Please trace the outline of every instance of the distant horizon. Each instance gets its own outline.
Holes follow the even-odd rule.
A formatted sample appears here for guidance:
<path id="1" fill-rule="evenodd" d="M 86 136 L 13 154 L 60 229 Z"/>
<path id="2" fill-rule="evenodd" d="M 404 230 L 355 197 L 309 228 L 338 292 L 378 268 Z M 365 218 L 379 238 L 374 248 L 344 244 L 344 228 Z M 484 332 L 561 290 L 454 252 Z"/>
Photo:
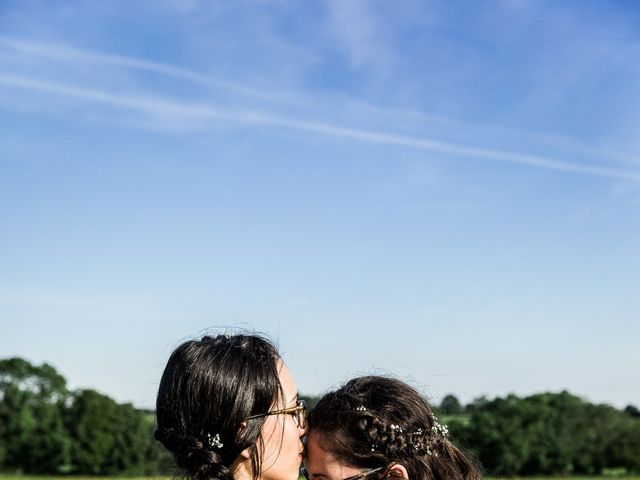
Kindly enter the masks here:
<path id="1" fill-rule="evenodd" d="M 439 406 L 446 395 L 454 395 L 460 402 L 462 406 L 466 406 L 481 398 L 485 397 L 489 400 L 497 398 L 504 398 L 512 394 L 522 398 L 545 393 L 557 394 L 566 392 L 592 404 L 607 404 L 619 410 L 623 410 L 629 406 L 639 407 L 637 403 L 630 402 L 623 404 L 616 404 L 612 402 L 604 401 L 595 401 L 587 396 L 571 391 L 570 389 L 546 390 L 535 391 L 526 393 L 513 391 L 500 394 L 491 394 L 487 393 L 477 395 L 468 400 L 463 399 L 455 392 L 448 392 L 441 395 L 437 398 L 430 396 L 428 392 L 416 382 L 406 378 L 401 379 L 407 381 L 420 391 L 432 406 Z M 63 372 L 51 362 L 40 362 L 36 363 L 25 357 L 17 356 L 18 358 L 22 358 L 32 364 L 39 366 L 45 364 L 52 366 L 56 371 L 64 377 L 67 382 L 67 387 L 70 392 L 85 390 L 94 390 L 113 399 L 119 403 L 128 403 L 141 410 L 155 410 L 155 404 L 147 405 L 139 405 L 132 401 L 119 398 L 94 386 L 89 385 L 69 387 L 70 382 Z M 314 392 L 312 393 L 299 389 L 299 395 L 302 396 L 319 398 L 326 393 L 340 386 L 340 384 L 326 388 L 324 391 Z M 383 375 L 402 378 L 391 373 L 371 372 L 368 373 L 364 372 L 360 375 Z M 9 358 L 16 358 L 16 356 L 11 357 L 1 357 L 0 360 L 5 360 Z M 344 379 L 343 383 L 347 381 L 352 377 Z"/>

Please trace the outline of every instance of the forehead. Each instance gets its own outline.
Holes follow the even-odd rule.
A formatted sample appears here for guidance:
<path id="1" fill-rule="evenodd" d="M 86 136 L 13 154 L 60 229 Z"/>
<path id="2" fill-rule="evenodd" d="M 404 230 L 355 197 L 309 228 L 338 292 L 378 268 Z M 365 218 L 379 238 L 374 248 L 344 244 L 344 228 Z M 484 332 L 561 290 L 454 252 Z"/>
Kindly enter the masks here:
<path id="1" fill-rule="evenodd" d="M 280 359 L 278 359 L 278 366 L 279 378 L 283 392 L 284 398 L 284 403 L 289 403 L 297 397 L 297 387 L 292 376 L 290 371 L 286 364 Z"/>
<path id="2" fill-rule="evenodd" d="M 361 469 L 342 463 L 335 458 L 333 454 L 323 449 L 320 445 L 319 439 L 317 434 L 312 432 L 307 436 L 304 463 L 307 470 L 312 478 L 321 480 L 346 478 L 361 473 Z"/>

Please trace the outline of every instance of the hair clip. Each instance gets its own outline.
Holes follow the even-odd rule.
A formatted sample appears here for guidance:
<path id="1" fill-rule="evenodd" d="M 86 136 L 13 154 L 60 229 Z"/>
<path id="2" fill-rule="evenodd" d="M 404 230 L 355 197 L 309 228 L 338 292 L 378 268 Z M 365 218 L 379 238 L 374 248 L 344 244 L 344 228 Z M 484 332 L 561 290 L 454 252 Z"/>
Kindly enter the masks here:
<path id="1" fill-rule="evenodd" d="M 220 435 L 216 434 L 212 437 L 210 433 L 207 433 L 207 442 L 210 447 L 215 448 L 221 449 L 223 446 L 223 444 L 220 439 Z"/>

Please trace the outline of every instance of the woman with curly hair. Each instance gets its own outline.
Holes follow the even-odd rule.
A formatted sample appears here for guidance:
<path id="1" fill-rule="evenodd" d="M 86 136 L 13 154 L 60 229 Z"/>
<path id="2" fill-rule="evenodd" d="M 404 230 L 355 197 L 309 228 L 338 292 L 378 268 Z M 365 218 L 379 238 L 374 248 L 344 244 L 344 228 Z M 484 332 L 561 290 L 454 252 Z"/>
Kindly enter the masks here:
<path id="1" fill-rule="evenodd" d="M 359 480 L 363 479 L 430 480 L 476 480 L 481 478 L 478 470 L 470 460 L 449 440 L 447 427 L 439 422 L 422 396 L 414 389 L 405 383 L 396 379 L 376 376 L 367 376 L 353 379 L 337 390 L 324 395 L 309 414 L 307 432 L 305 465 L 304 472 L 309 480 Z"/>

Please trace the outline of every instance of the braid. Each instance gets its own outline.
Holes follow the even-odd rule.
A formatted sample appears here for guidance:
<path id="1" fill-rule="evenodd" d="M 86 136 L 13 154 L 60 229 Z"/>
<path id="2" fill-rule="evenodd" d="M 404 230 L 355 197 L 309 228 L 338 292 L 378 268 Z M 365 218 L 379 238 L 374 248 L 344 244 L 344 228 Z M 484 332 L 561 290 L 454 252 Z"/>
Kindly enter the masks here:
<path id="1" fill-rule="evenodd" d="M 192 478 L 199 480 L 206 480 L 210 479 L 221 480 L 234 480 L 230 470 L 224 465 L 222 455 L 210 447 L 204 442 L 197 438 L 182 434 L 173 429 L 162 430 L 158 429 L 154 433 L 154 437 L 164 445 L 169 451 L 173 452 L 177 465 L 189 473 Z"/>
<path id="2" fill-rule="evenodd" d="M 407 456 L 421 456 L 434 454 L 446 447 L 449 442 L 447 438 L 448 430 L 446 426 L 439 424 L 433 415 L 430 416 L 432 422 L 430 426 L 426 421 L 421 425 L 412 424 L 404 418 L 397 418 L 393 420 L 382 417 L 377 413 L 363 408 L 354 412 L 357 417 L 357 428 L 365 444 L 370 446 L 372 452 L 378 451 L 382 453 L 388 458 L 398 459 Z"/>

